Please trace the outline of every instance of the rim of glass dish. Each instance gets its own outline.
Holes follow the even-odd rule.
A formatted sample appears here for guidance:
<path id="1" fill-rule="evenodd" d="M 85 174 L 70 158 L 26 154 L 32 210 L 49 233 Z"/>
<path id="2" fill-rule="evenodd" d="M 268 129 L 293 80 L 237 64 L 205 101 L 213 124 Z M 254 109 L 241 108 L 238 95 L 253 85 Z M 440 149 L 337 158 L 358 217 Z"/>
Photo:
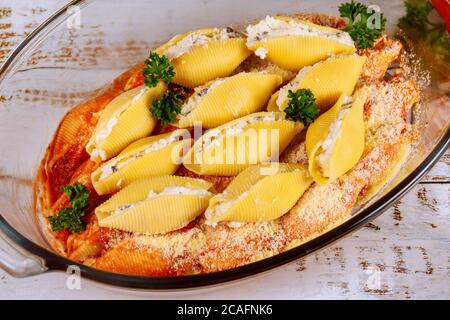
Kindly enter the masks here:
<path id="1" fill-rule="evenodd" d="M 235 268 L 218 272 L 194 275 L 159 277 L 136 276 L 113 273 L 93 268 L 75 262 L 37 245 L 25 237 L 10 225 L 0 213 L 0 227 L 6 236 L 18 245 L 31 253 L 44 259 L 46 266 L 49 270 L 65 270 L 70 266 L 77 265 L 80 269 L 82 276 L 96 281 L 115 286 L 142 289 L 185 289 L 220 284 L 256 275 L 284 265 L 329 245 L 339 239 L 369 222 L 385 211 L 392 203 L 400 198 L 414 186 L 441 157 L 450 144 L 450 130 L 447 129 L 435 147 L 419 166 L 390 191 L 357 214 L 353 216 L 347 221 L 311 240 L 287 251 L 259 261 Z M 63 16 L 66 11 L 70 6 L 87 3 L 87 0 L 72 0 L 37 27 L 21 42 L 8 58 L 0 69 L 0 81 L 11 64 L 27 45 L 50 24 Z"/>

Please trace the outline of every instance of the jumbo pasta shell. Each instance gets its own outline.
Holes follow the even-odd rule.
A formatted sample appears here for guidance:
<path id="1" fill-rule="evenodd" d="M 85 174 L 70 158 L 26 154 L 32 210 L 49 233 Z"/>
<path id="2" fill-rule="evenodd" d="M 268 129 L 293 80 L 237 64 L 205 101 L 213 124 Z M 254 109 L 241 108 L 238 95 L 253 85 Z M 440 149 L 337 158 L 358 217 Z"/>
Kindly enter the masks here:
<path id="1" fill-rule="evenodd" d="M 161 234 L 176 230 L 185 226 L 203 212 L 207 208 L 209 200 L 213 194 L 209 191 L 213 185 L 205 180 L 184 177 L 170 176 L 156 176 L 133 182 L 116 194 L 103 204 L 96 208 L 95 212 L 100 226 L 114 228 L 126 231 L 150 234 Z"/>
<path id="2" fill-rule="evenodd" d="M 363 110 L 366 98 L 363 93 L 357 92 L 348 108 L 345 108 L 344 95 L 341 96 L 335 105 L 329 110 L 320 116 L 308 129 L 306 136 L 306 150 L 308 157 L 308 168 L 315 181 L 320 184 L 324 184 L 333 181 L 341 176 L 351 169 L 359 160 L 364 150 L 364 127 Z"/>
<path id="3" fill-rule="evenodd" d="M 313 181 L 306 166 L 297 164 L 276 163 L 272 163 L 273 168 L 259 165 L 249 167 L 238 175 L 231 183 L 224 192 L 211 198 L 208 208 L 205 213 L 207 224 L 214 225 L 221 221 L 236 222 L 253 222 L 274 220 L 280 217 L 289 211 L 295 204 L 301 196 L 309 187 Z"/>
<path id="4" fill-rule="evenodd" d="M 150 88 L 143 86 L 124 92 L 109 103 L 102 112 L 96 127 L 89 141 L 86 146 L 86 150 L 91 156 L 91 160 L 99 162 L 109 159 L 117 154 L 125 147 L 134 141 L 149 135 L 153 130 L 156 124 L 156 120 L 151 114 L 149 110 L 149 106 L 151 102 L 159 98 L 167 89 L 165 84 L 161 82 L 154 88 Z"/>
<path id="5" fill-rule="evenodd" d="M 284 119 L 282 112 L 261 112 L 252 114 L 230 122 L 214 129 L 207 131 L 201 138 L 197 140 L 192 148 L 183 160 L 183 165 L 189 170 L 201 175 L 213 175 L 232 176 L 237 174 L 252 164 L 257 164 L 277 160 L 282 152 L 296 135 L 304 128 L 303 124 Z"/>
<path id="6" fill-rule="evenodd" d="M 175 172 L 181 163 L 181 158 L 187 151 L 192 143 L 189 133 L 185 130 L 181 129 L 173 132 L 141 139 L 135 142 L 125 149 L 116 157 L 108 161 L 91 174 L 91 179 L 94 187 L 97 193 L 101 195 L 115 192 L 132 182 L 142 178 L 157 175 L 171 174 Z"/>
<path id="7" fill-rule="evenodd" d="M 351 95 L 361 73 L 366 58 L 356 55 L 341 55 L 328 58 L 328 59 L 317 63 L 312 66 L 308 66 L 301 69 L 296 78 L 273 95 L 270 100 L 268 106 L 268 111 L 283 111 L 287 106 L 287 98 L 289 90 L 295 91 L 303 88 L 311 90 L 316 98 L 316 102 L 319 108 L 324 111 L 333 106 L 342 94 Z"/>
<path id="8" fill-rule="evenodd" d="M 351 54 L 357 51 L 348 33 L 340 30 L 321 26 L 308 22 L 297 19 L 285 17 L 268 17 L 255 25 L 251 25 L 246 29 L 249 36 L 247 42 L 247 47 L 258 55 L 272 62 L 285 69 L 292 71 L 297 71 L 304 67 L 325 59 L 331 55 L 346 54 Z"/>
<path id="9" fill-rule="evenodd" d="M 179 117 L 178 126 L 182 128 L 193 127 L 195 122 L 200 122 L 204 128 L 213 128 L 235 119 L 261 110 L 265 105 L 273 92 L 282 84 L 282 80 L 281 76 L 267 73 L 256 72 L 254 73 L 241 73 L 231 77 L 214 81 L 208 86 L 197 88 L 195 93 L 188 100 L 183 108 Z M 183 109 L 188 109 L 188 113 L 183 116 Z"/>
<path id="10" fill-rule="evenodd" d="M 195 88 L 212 80 L 230 75 L 251 53 L 246 47 L 244 38 L 238 37 L 226 39 L 216 38 L 206 43 L 202 43 L 193 46 L 187 51 L 179 56 L 170 59 L 176 74 L 173 80 L 174 83 L 190 88 Z M 213 37 L 225 29 L 200 29 L 192 32 L 177 36 L 167 43 L 155 51 L 160 54 L 166 54 L 171 47 L 175 46 L 188 37 L 192 36 L 193 34 L 202 35 Z"/>

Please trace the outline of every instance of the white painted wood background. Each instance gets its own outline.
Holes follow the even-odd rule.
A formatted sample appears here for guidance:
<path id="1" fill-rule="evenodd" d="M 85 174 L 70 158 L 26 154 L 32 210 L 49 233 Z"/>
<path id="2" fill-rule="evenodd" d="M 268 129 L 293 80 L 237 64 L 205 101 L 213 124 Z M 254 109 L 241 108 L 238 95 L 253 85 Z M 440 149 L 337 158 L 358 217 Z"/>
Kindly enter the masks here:
<path id="1" fill-rule="evenodd" d="M 61 272 L 55 272 L 24 279 L 15 279 L 0 270 L 0 299 L 21 298 L 75 299 L 134 298 L 167 298 L 190 299 L 198 298 L 237 299 L 346 299 L 350 298 L 369 299 L 380 299 L 387 298 L 402 299 L 437 298 L 450 299 L 450 163 L 450 151 L 443 158 L 423 180 L 401 200 L 375 221 L 332 246 L 308 257 L 259 277 L 213 288 L 172 293 L 132 291 L 112 288 L 84 279 L 79 290 L 69 290 L 66 285 L 67 275 Z M 0 63 L 4 61 L 13 48 L 35 27 L 67 1 L 61 0 L 0 0 Z"/>

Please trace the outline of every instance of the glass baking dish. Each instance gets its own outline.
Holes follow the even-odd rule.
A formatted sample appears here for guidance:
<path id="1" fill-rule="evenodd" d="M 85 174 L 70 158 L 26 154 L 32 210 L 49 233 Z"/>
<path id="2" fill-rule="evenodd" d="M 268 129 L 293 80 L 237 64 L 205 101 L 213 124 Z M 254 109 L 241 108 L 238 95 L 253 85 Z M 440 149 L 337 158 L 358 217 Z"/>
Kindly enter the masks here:
<path id="1" fill-rule="evenodd" d="M 340 1 L 256 0 L 241 1 L 238 6 L 232 0 L 190 0 L 188 7 L 183 0 L 164 1 L 154 0 L 121 1 L 117 0 L 75 0 L 56 13 L 31 33 L 15 50 L 0 71 L 0 266 L 15 276 L 28 276 L 52 270 L 66 270 L 69 266 L 78 265 L 83 276 L 105 283 L 117 286 L 152 289 L 186 288 L 216 284 L 258 274 L 290 262 L 326 246 L 372 220 L 413 187 L 445 151 L 449 143 L 449 113 L 448 82 L 434 81 L 424 96 L 421 118 L 424 124 L 419 142 L 395 179 L 369 202 L 358 209 L 348 221 L 312 240 L 288 251 L 267 259 L 227 271 L 200 275 L 173 277 L 142 277 L 114 274 L 77 264 L 54 253 L 40 232 L 33 213 L 32 181 L 40 160 L 61 118 L 74 105 L 95 95 L 97 90 L 114 79 L 121 72 L 145 59 L 150 49 L 177 33 L 202 27 L 241 24 L 269 14 L 304 12 L 316 12 L 336 14 Z M 387 17 L 387 32 L 393 34 L 398 20 L 404 13 L 403 1 L 371 1 L 367 3 L 379 5 Z"/>

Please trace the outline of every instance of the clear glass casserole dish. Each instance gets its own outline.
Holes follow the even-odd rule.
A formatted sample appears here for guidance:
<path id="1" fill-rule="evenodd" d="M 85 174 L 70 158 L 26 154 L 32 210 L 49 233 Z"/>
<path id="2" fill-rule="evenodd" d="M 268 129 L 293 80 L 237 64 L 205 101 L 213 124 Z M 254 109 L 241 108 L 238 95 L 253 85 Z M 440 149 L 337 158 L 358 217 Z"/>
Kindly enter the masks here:
<path id="1" fill-rule="evenodd" d="M 74 105 L 95 95 L 97 89 L 105 85 L 123 71 L 147 58 L 149 50 L 175 34 L 203 27 L 241 24 L 266 15 L 279 13 L 314 12 L 336 14 L 340 1 L 286 1 L 254 0 L 242 2 L 237 6 L 232 1 L 220 0 L 192 0 L 187 7 L 184 1 L 151 1 L 141 0 L 132 2 L 97 0 L 73 1 L 56 13 L 31 33 L 23 43 L 13 52 L 0 71 L 0 266 L 16 276 L 27 276 L 51 270 L 65 270 L 76 263 L 56 254 L 45 240 L 40 231 L 33 212 L 33 199 L 32 182 L 41 158 L 61 118 Z M 215 284 L 254 275 L 297 259 L 323 247 L 365 224 L 380 214 L 416 184 L 445 151 L 449 144 L 450 136 L 448 128 L 450 121 L 448 97 L 448 82 L 433 79 L 432 84 L 424 95 L 423 110 L 420 115 L 423 125 L 420 138 L 411 155 L 395 179 L 364 206 L 359 208 L 348 221 L 310 241 L 288 251 L 254 263 L 230 270 L 208 274 L 173 277 L 143 277 L 115 274 L 79 265 L 83 276 L 99 281 L 119 286 L 155 289 L 183 288 Z M 368 4 L 378 4 L 387 16 L 387 31 L 391 34 L 395 32 L 398 19 L 404 12 L 403 1 L 372 1 Z"/>

